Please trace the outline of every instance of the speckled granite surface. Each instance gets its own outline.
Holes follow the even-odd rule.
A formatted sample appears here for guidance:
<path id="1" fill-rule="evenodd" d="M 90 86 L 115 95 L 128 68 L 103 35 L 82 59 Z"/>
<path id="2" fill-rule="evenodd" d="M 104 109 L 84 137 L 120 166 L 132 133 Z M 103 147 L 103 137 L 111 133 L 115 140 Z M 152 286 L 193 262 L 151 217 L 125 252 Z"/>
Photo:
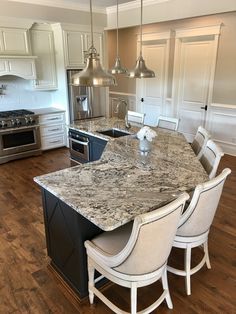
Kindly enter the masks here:
<path id="1" fill-rule="evenodd" d="M 100 131 L 105 130 L 112 128 L 117 128 L 123 130 L 132 134 L 134 134 L 140 129 L 136 126 L 137 127 L 133 126 L 129 130 L 125 129 L 125 125 L 124 120 L 119 120 L 115 118 L 111 118 L 109 119 L 102 117 L 104 118 L 96 118 L 88 120 L 83 121 L 79 121 L 73 124 L 70 124 L 70 128 L 73 129 L 82 131 L 87 134 L 92 135 L 94 135 L 100 138 L 105 139 L 110 141 L 114 140 L 113 138 L 103 135 L 96 131 Z"/>
<path id="2" fill-rule="evenodd" d="M 158 135 L 152 143 L 152 151 L 146 156 L 141 155 L 139 149 L 139 141 L 132 135 L 114 139 L 109 139 L 102 157 L 99 161 L 74 167 L 37 177 L 34 179 L 38 184 L 56 196 L 93 223 L 105 231 L 112 230 L 131 220 L 137 215 L 151 210 L 162 205 L 181 191 L 190 190 L 195 187 L 198 183 L 206 181 L 208 177 L 200 163 L 195 156 L 190 146 L 182 135 L 178 133 L 160 129 L 156 129 Z M 114 125 L 114 120 L 101 118 L 71 126 L 73 128 L 78 129 L 97 136 L 96 130 L 106 129 Z M 131 127 L 130 133 L 136 133 L 137 128 Z M 102 138 L 109 138 L 102 135 L 98 135 Z M 119 127 L 124 128 L 121 121 Z"/>

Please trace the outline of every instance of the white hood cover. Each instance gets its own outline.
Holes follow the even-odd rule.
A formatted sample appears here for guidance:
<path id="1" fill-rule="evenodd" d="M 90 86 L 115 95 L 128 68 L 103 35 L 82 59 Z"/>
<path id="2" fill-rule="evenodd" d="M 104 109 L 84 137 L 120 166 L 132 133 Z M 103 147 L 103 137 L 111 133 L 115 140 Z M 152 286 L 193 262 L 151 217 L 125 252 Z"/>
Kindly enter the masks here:
<path id="1" fill-rule="evenodd" d="M 0 76 L 8 75 L 12 75 L 20 77 L 24 79 L 27 79 L 32 80 L 37 78 L 36 74 L 35 59 L 38 58 L 33 56 L 21 57 L 22 56 L 17 57 L 11 56 L 13 57 L 6 56 L 8 57 L 0 56 Z"/>

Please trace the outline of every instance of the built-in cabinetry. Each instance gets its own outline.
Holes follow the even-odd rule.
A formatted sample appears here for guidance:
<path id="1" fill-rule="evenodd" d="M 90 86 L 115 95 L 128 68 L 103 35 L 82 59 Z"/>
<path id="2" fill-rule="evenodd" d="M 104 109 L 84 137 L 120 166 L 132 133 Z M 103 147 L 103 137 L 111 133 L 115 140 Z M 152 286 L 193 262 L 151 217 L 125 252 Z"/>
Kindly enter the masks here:
<path id="1" fill-rule="evenodd" d="M 45 26 L 34 26 L 34 28 L 30 30 L 31 37 L 32 53 L 37 56 L 36 65 L 37 78 L 34 82 L 35 89 L 42 90 L 51 90 L 57 88 L 57 80 L 55 58 L 54 43 L 53 32 Z"/>
<path id="2" fill-rule="evenodd" d="M 67 67 L 70 68 L 84 68 L 86 60 L 86 51 L 90 48 L 91 44 L 91 36 L 89 32 L 73 30 L 64 30 L 63 32 L 65 52 L 65 62 Z M 103 34 L 99 32 L 95 32 L 94 35 L 94 45 L 98 52 L 100 56 L 101 62 L 103 59 Z"/>
<path id="3" fill-rule="evenodd" d="M 0 76 L 3 75 L 15 75 L 21 77 L 25 79 L 36 79 L 35 57 L 21 57 L 17 56 L 16 58 L 15 56 L 9 57 L 11 56 L 4 57 L 6 56 L 0 58 Z"/>
<path id="4" fill-rule="evenodd" d="M 35 61 L 36 57 L 32 56 L 31 46 L 29 36 L 29 32 L 28 28 L 6 27 L 0 27 L 0 76 L 5 75 L 13 75 L 21 77 L 25 79 L 33 80 L 36 79 L 36 72 Z M 30 27 L 31 23 L 27 26 Z"/>
<path id="5" fill-rule="evenodd" d="M 66 122 L 70 124 L 69 109 L 68 111 L 69 106 L 68 95 L 66 85 L 68 81 L 67 76 L 66 69 L 83 69 L 85 66 L 84 51 L 88 49 L 90 45 L 90 29 L 89 25 L 76 25 L 64 23 L 54 23 L 52 27 L 54 35 L 55 48 L 56 54 L 55 53 L 57 68 L 58 90 L 54 92 L 53 98 L 54 102 L 66 110 Z M 103 33 L 104 29 L 100 26 L 94 25 L 94 45 L 100 54 L 102 60 L 103 56 Z M 100 88 L 100 98 L 102 102 L 106 105 L 106 88 Z"/>
<path id="6" fill-rule="evenodd" d="M 61 147 L 66 145 L 65 121 L 64 112 L 60 112 L 58 113 L 54 113 L 44 114 L 39 116 L 40 131 L 41 137 L 42 150 L 44 150 Z"/>
<path id="7" fill-rule="evenodd" d="M 0 54 L 7 55 L 30 55 L 31 53 L 29 39 L 29 33 L 28 29 L 16 28 L 0 28 Z"/>

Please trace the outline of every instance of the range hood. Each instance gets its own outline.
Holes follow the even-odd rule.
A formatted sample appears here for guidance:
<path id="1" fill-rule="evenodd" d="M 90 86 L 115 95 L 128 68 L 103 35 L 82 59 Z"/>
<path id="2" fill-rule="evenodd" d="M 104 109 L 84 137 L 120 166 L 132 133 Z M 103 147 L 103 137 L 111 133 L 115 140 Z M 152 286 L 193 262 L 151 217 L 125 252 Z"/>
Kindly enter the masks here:
<path id="1" fill-rule="evenodd" d="M 36 56 L 5 56 L 1 55 L 0 58 L 0 76 L 11 75 L 17 76 L 28 80 L 33 80 L 37 78 L 36 75 L 36 69 L 35 62 Z"/>

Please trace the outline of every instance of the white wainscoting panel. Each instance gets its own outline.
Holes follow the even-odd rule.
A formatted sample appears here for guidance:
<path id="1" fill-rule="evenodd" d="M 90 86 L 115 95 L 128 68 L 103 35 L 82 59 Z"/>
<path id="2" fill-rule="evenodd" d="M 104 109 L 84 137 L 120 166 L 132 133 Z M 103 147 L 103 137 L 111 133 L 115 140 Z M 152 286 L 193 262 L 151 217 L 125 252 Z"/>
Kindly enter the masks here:
<path id="1" fill-rule="evenodd" d="M 213 138 L 213 140 L 217 142 L 221 147 L 225 153 L 236 156 L 236 106 L 231 105 L 219 104 L 212 104 L 209 109 L 209 118 L 206 127 L 211 134 Z"/>

